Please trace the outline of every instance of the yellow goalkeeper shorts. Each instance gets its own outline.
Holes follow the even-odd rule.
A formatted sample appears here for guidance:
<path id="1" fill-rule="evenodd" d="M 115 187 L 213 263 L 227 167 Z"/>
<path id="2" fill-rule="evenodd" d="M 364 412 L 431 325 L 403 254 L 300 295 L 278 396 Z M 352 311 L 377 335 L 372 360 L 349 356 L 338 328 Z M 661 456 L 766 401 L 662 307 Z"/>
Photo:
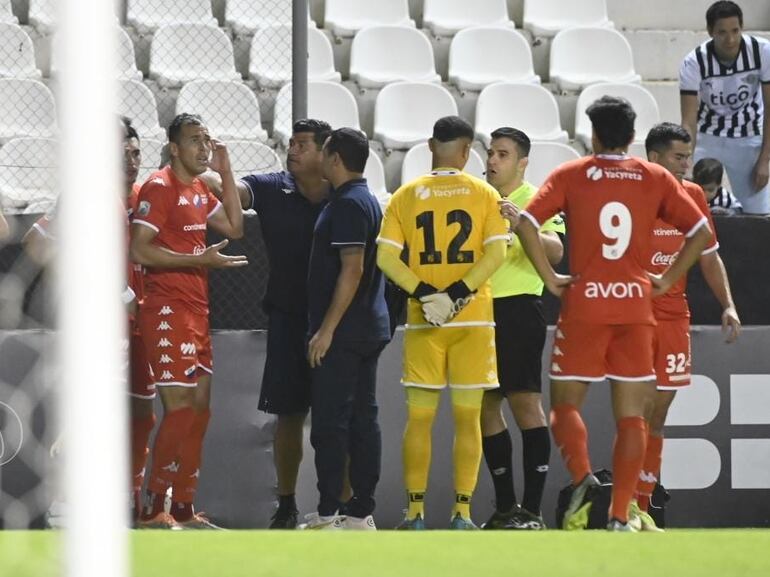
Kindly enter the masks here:
<path id="1" fill-rule="evenodd" d="M 446 386 L 461 388 L 491 389 L 499 386 L 498 380 L 494 326 L 474 326 L 472 327 L 438 327 L 406 329 L 404 341 L 404 371 L 402 385 L 440 390 Z"/>

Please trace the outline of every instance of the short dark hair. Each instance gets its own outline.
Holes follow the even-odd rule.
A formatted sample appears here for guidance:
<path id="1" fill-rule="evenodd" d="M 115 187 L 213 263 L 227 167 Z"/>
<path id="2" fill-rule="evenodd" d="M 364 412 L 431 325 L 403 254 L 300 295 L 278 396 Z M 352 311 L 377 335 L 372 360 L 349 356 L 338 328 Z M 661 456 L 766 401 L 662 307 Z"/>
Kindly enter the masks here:
<path id="1" fill-rule="evenodd" d="M 692 140 L 690 134 L 680 125 L 669 122 L 665 122 L 654 125 L 650 130 L 645 140 L 645 146 L 647 154 L 653 151 L 660 153 L 664 152 L 671 146 L 672 142 L 677 141 L 688 143 Z"/>
<path id="2" fill-rule="evenodd" d="M 343 164 L 348 171 L 356 173 L 363 173 L 365 169 L 366 164 L 369 154 L 369 144 L 368 139 L 364 133 L 359 130 L 348 127 L 344 127 L 332 131 L 325 144 L 328 154 L 338 153 Z"/>
<path id="3" fill-rule="evenodd" d="M 507 138 L 513 141 L 516 146 L 520 158 L 528 157 L 531 149 L 531 142 L 528 136 L 523 131 L 510 127 L 502 127 L 495 130 L 491 133 L 491 139 L 494 140 L 500 138 Z"/>
<path id="4" fill-rule="evenodd" d="M 469 123 L 458 116 L 446 116 L 438 119 L 434 124 L 432 138 L 440 142 L 448 142 L 464 138 L 473 140 L 475 135 L 473 127 Z"/>
<path id="5" fill-rule="evenodd" d="M 121 116 L 120 119 L 122 123 L 124 132 L 124 140 L 128 140 L 132 138 L 137 138 L 135 139 L 140 140 L 137 130 L 133 127 L 131 119 L 125 116 Z"/>
<path id="6" fill-rule="evenodd" d="M 713 158 L 704 158 L 696 162 L 693 168 L 693 181 L 697 184 L 701 186 L 715 183 L 721 186 L 724 170 L 722 163 L 718 160 Z"/>
<path id="7" fill-rule="evenodd" d="M 706 17 L 707 29 L 710 33 L 717 21 L 717 20 L 727 18 L 736 17 L 738 18 L 740 27 L 743 28 L 743 12 L 739 5 L 734 2 L 727 0 L 720 0 L 715 2 L 706 10 Z"/>
<path id="8" fill-rule="evenodd" d="M 314 142 L 315 142 L 319 150 L 322 148 L 326 140 L 332 132 L 331 126 L 326 121 L 315 119 L 300 119 L 293 124 L 292 130 L 293 134 L 302 133 L 312 133 Z"/>
<path id="9" fill-rule="evenodd" d="M 177 144 L 179 144 L 178 140 L 181 133 L 182 128 L 189 125 L 200 126 L 205 125 L 202 118 L 199 114 L 181 113 L 174 117 L 169 126 L 167 131 L 168 135 L 168 141 Z"/>
<path id="10" fill-rule="evenodd" d="M 605 95 L 595 101 L 585 110 L 590 119 L 597 138 L 604 147 L 612 149 L 626 146 L 632 141 L 634 134 L 634 125 L 636 114 L 629 101 L 621 97 Z"/>

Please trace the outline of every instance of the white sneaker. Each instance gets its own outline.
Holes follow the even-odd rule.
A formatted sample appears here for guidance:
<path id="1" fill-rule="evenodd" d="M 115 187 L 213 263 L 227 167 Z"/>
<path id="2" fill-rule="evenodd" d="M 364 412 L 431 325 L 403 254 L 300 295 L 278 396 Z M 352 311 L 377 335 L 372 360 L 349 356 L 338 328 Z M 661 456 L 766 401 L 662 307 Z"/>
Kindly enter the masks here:
<path id="1" fill-rule="evenodd" d="M 346 517 L 336 514 L 329 516 L 321 516 L 316 512 L 309 514 L 305 515 L 306 522 L 298 526 L 298 529 L 305 530 L 342 530 L 345 518 Z"/>
<path id="2" fill-rule="evenodd" d="M 346 516 L 343 526 L 344 530 L 358 530 L 373 531 L 377 529 L 371 514 L 363 518 L 354 517 L 350 516 Z"/>

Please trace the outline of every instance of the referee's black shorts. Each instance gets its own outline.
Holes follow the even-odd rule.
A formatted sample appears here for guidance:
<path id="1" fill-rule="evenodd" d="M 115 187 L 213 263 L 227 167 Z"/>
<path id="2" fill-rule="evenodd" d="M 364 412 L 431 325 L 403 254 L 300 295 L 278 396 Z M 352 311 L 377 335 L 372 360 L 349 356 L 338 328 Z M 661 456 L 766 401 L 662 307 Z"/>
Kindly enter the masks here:
<path id="1" fill-rule="evenodd" d="M 266 356 L 259 401 L 259 409 L 268 413 L 280 415 L 307 412 L 310 406 L 311 380 L 311 370 L 307 360 L 307 318 L 305 314 L 295 315 L 274 309 L 269 312 Z"/>
<path id="2" fill-rule="evenodd" d="M 545 343 L 547 329 L 541 299 L 534 295 L 517 295 L 493 299 L 498 373 L 500 388 L 495 390 L 504 395 L 516 392 L 541 392 L 542 355 Z"/>

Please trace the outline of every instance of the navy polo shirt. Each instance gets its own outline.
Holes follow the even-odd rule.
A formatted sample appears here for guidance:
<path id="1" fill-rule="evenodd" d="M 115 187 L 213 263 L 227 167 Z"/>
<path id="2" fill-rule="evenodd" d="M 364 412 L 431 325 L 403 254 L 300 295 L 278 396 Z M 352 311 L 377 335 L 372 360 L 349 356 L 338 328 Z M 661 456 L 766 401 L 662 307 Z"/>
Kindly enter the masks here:
<path id="1" fill-rule="evenodd" d="M 370 193 L 365 179 L 353 179 L 331 193 L 329 201 L 319 216 L 315 226 L 308 281 L 309 330 L 311 336 L 319 329 L 330 304 L 341 269 L 340 248 L 359 246 L 364 247 L 364 262 L 363 273 L 357 292 L 335 331 L 334 340 L 369 341 L 390 341 L 389 319 L 384 293 L 384 276 L 376 265 L 377 239 L 382 218 L 381 208 L 375 197 Z"/>
<path id="2" fill-rule="evenodd" d="M 263 239 L 267 250 L 270 272 L 263 307 L 266 313 L 275 308 L 288 314 L 307 315 L 307 289 L 308 267 L 315 223 L 325 203 L 313 204 L 299 192 L 293 176 L 285 171 L 274 173 L 249 175 L 240 180 L 249 188 L 252 198 L 251 206 L 256 212 L 260 220 Z"/>

